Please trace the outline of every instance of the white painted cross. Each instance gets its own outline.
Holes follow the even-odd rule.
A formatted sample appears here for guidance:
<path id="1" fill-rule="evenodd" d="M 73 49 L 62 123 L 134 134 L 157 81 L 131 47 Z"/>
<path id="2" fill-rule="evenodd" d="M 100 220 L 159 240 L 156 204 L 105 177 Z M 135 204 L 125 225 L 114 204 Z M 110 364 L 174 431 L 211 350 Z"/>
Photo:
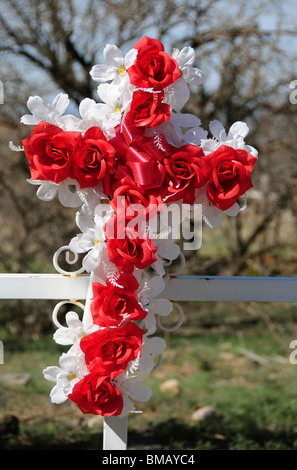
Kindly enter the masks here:
<path id="1" fill-rule="evenodd" d="M 179 276 L 173 277 L 167 276 L 165 289 L 162 293 L 162 298 L 167 298 L 173 301 L 244 301 L 267 302 L 297 302 L 297 278 L 265 277 L 233 277 Z M 62 300 L 69 299 L 69 301 L 87 299 L 91 276 L 82 274 L 74 277 L 57 274 L 0 274 L 0 299 L 49 299 Z M 115 417 L 104 418 L 103 445 L 103 450 L 126 450 L 128 434 L 128 417 L 121 418 Z"/>

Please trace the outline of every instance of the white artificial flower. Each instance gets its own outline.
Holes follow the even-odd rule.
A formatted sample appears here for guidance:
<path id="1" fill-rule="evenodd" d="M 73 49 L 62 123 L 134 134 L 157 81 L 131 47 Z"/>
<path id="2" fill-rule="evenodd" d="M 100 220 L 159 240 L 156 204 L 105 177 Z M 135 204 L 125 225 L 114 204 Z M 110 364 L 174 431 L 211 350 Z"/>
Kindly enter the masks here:
<path id="1" fill-rule="evenodd" d="M 83 134 L 91 127 L 100 127 L 108 141 L 116 135 L 114 128 L 118 125 L 122 115 L 120 110 L 120 98 L 115 100 L 112 105 L 112 99 L 107 97 L 108 103 L 97 103 L 92 99 L 86 98 L 82 100 L 79 106 L 79 111 L 81 118 L 78 127 L 74 130 L 77 130 Z M 106 97 L 103 90 L 101 90 L 103 99 L 106 99 Z"/>
<path id="2" fill-rule="evenodd" d="M 182 49 L 183 50 L 173 49 L 172 57 L 177 61 L 183 78 L 187 83 L 198 85 L 202 83 L 204 79 L 204 75 L 202 71 L 198 68 L 192 66 L 195 60 L 195 50 L 191 47 L 187 46 Z"/>
<path id="3" fill-rule="evenodd" d="M 202 139 L 201 144 L 204 154 L 207 155 L 215 151 L 222 145 L 226 145 L 235 149 L 242 149 L 250 153 L 255 157 L 258 158 L 258 153 L 256 149 L 250 146 L 245 144 L 245 140 L 244 140 L 248 133 L 249 129 L 246 123 L 239 121 L 235 122 L 230 128 L 227 134 L 222 123 L 218 120 L 210 121 L 209 127 L 212 134 L 214 138 L 206 139 Z"/>
<path id="4" fill-rule="evenodd" d="M 106 280 L 117 276 L 118 274 L 118 269 L 116 265 L 110 261 L 108 250 L 104 248 L 101 253 L 101 260 L 99 265 L 96 269 L 94 273 L 94 282 L 96 282 L 100 283 L 104 285 L 106 284 Z M 134 275 L 136 272 L 135 270 Z"/>
<path id="5" fill-rule="evenodd" d="M 202 188 L 198 188 L 196 191 L 196 195 L 195 204 L 202 204 L 202 214 L 204 222 L 212 229 L 218 228 L 221 224 L 223 219 L 222 216 L 224 214 L 232 217 L 237 216 L 239 212 L 245 209 L 245 205 L 241 206 L 236 202 L 233 206 L 228 209 L 224 211 L 213 205 L 208 199 L 206 189 L 207 185 Z"/>
<path id="6" fill-rule="evenodd" d="M 164 351 L 166 347 L 166 343 L 163 338 L 155 337 L 151 338 L 145 337 L 142 347 L 141 354 L 138 365 L 138 370 L 143 373 L 147 374 L 151 372 L 155 366 L 154 355 L 161 355 Z"/>
<path id="7" fill-rule="evenodd" d="M 180 253 L 180 249 L 179 245 L 176 244 L 174 240 L 167 238 L 169 239 L 160 239 L 162 238 L 154 240 L 154 244 L 157 249 L 157 252 L 160 257 L 168 261 L 172 261 L 176 259 L 179 255 Z"/>
<path id="8" fill-rule="evenodd" d="M 142 324 L 145 326 L 148 331 L 147 335 L 148 334 L 153 334 L 156 328 L 156 322 L 155 315 L 162 316 L 166 316 L 170 314 L 173 308 L 172 302 L 166 299 L 158 298 L 165 288 L 165 283 L 164 279 L 161 275 L 157 275 L 151 276 L 147 273 L 143 272 L 141 276 L 137 279 L 139 283 L 139 288 L 137 294 L 137 299 L 140 304 L 147 312 L 146 317 L 142 320 Z"/>
<path id="9" fill-rule="evenodd" d="M 87 130 L 92 127 L 98 127 L 102 128 L 103 115 L 104 105 L 100 103 L 96 103 L 93 99 L 85 98 L 80 102 L 79 109 L 79 113 L 81 117 L 77 130 L 83 133 Z"/>
<path id="10" fill-rule="evenodd" d="M 152 299 L 158 296 L 165 288 L 165 282 L 162 276 L 150 276 L 144 272 L 142 276 L 138 279 L 140 287 L 139 286 L 137 297 L 140 304 L 144 306 L 145 309 Z"/>
<path id="11" fill-rule="evenodd" d="M 146 333 L 142 347 L 141 356 L 137 359 L 129 364 L 125 372 L 120 375 L 114 380 L 118 389 L 122 393 L 124 405 L 120 417 L 125 416 L 130 412 L 137 412 L 133 402 L 146 402 L 152 397 L 152 391 L 148 386 L 144 386 L 142 383 L 148 376 L 155 366 L 154 355 L 161 355 L 166 347 L 166 343 L 164 339 L 156 337 L 148 338 L 148 333 Z"/>
<path id="12" fill-rule="evenodd" d="M 69 353 L 64 353 L 60 356 L 59 363 L 60 367 L 54 366 L 50 366 L 43 370 L 43 374 L 46 380 L 57 383 L 50 392 L 50 396 L 52 403 L 59 404 L 64 402 L 68 397 L 76 383 L 85 375 L 88 373 L 84 360 L 83 355 L 74 354 L 67 352 Z"/>
<path id="13" fill-rule="evenodd" d="M 158 275 L 163 276 L 165 275 L 164 264 L 177 258 L 180 252 L 180 247 L 174 242 L 180 238 L 180 225 L 181 221 L 180 214 L 181 205 L 177 203 L 167 205 L 166 204 L 160 214 L 150 219 L 147 229 L 149 238 L 152 240 L 154 245 L 157 249 L 155 256 L 157 260 L 152 265 Z M 169 215 L 168 210 L 170 210 L 170 221 L 169 219 Z"/>
<path id="14" fill-rule="evenodd" d="M 32 114 L 27 114 L 23 115 L 21 119 L 21 123 L 28 125 L 36 125 L 42 121 L 48 122 L 48 123 L 59 126 L 64 130 L 69 130 L 67 129 L 75 126 L 78 120 L 75 116 L 69 115 L 62 116 L 66 110 L 70 102 L 67 94 L 59 93 L 54 99 L 52 103 L 46 103 L 41 97 L 37 96 L 30 96 L 27 102 L 27 106 L 29 110 Z"/>
<path id="15" fill-rule="evenodd" d="M 103 217 L 106 213 L 106 212 L 111 210 L 110 205 L 106 204 L 107 196 L 96 187 L 93 191 L 84 192 L 87 190 L 79 192 L 80 196 L 83 201 L 82 205 L 76 214 L 76 223 L 81 232 L 84 232 L 88 230 L 88 228 L 93 227 L 94 223 L 94 216 L 99 217 L 99 206 Z M 98 204 L 98 198 L 101 199 L 101 205 Z"/>
<path id="16" fill-rule="evenodd" d="M 143 323 L 148 331 L 149 334 L 153 334 L 156 329 L 156 315 L 161 316 L 168 316 L 172 312 L 173 308 L 172 302 L 167 299 L 163 299 L 152 299 L 146 307 L 147 313 L 146 317 L 144 318 Z"/>
<path id="17" fill-rule="evenodd" d="M 190 97 L 190 92 L 186 82 L 181 76 L 180 78 L 171 85 L 165 89 L 165 93 L 164 102 L 170 106 L 174 110 L 179 113 L 188 101 Z"/>
<path id="18" fill-rule="evenodd" d="M 244 140 L 248 133 L 249 129 L 246 123 L 239 121 L 235 122 L 230 128 L 227 134 L 222 123 L 218 119 L 210 122 L 209 128 L 213 136 L 213 138 L 201 140 L 201 147 L 206 156 L 215 151 L 222 145 L 226 145 L 236 150 L 238 149 L 242 149 L 248 152 L 255 157 L 258 158 L 258 153 L 256 149 L 246 144 Z M 232 217 L 237 216 L 239 212 L 246 208 L 246 201 L 242 206 L 237 202 L 230 208 L 226 211 L 222 211 L 218 208 L 210 203 L 206 195 L 206 187 L 200 188 L 197 194 L 195 203 L 201 203 L 203 208 L 203 216 L 204 220 L 209 227 L 215 229 L 221 225 L 222 219 L 222 213 Z M 243 199 L 246 197 L 243 194 Z"/>
<path id="19" fill-rule="evenodd" d="M 66 207 L 73 207 L 73 208 L 81 206 L 82 202 L 81 196 L 89 190 L 81 190 L 77 182 L 70 178 L 68 178 L 60 183 L 55 183 L 51 181 L 35 180 L 29 179 L 27 180 L 30 184 L 35 185 L 40 185 L 36 193 L 37 196 L 40 200 L 47 201 L 53 200 L 57 194 L 61 204 Z M 73 192 L 70 188 L 74 189 Z"/>
<path id="20" fill-rule="evenodd" d="M 95 209 L 94 216 L 94 222 L 92 227 L 85 227 L 86 229 L 83 233 L 79 234 L 70 241 L 69 246 L 70 250 L 74 253 L 87 253 L 83 260 L 82 265 L 87 272 L 95 271 L 95 269 L 100 265 L 102 251 L 106 246 L 106 239 L 104 231 L 105 226 L 113 211 L 108 204 L 106 211 L 104 211 L 103 204 L 99 204 Z"/>
<path id="21" fill-rule="evenodd" d="M 83 260 L 82 265 L 87 272 L 93 271 L 99 266 L 101 258 L 101 253 L 103 248 L 105 244 L 105 237 L 103 232 L 100 228 L 94 227 L 96 228 L 90 228 L 86 233 L 80 234 L 73 238 L 69 244 L 70 250 L 75 253 L 87 253 Z"/>
<path id="22" fill-rule="evenodd" d="M 203 219 L 208 226 L 213 229 L 217 228 L 221 225 L 222 221 L 222 211 L 207 200 L 206 200 L 204 205 L 203 206 Z"/>
<path id="23" fill-rule="evenodd" d="M 151 397 L 152 396 L 152 392 L 150 388 L 141 384 L 138 382 L 131 380 L 129 380 L 127 384 L 128 388 L 128 389 L 127 393 L 131 399 L 140 402 L 144 402 L 148 401 Z"/>
<path id="24" fill-rule="evenodd" d="M 189 100 L 190 96 L 190 92 L 187 84 L 199 85 L 204 81 L 204 76 L 201 70 L 192 66 L 195 59 L 195 52 L 193 48 L 189 47 L 184 47 L 180 52 L 177 48 L 173 50 L 172 56 L 177 62 L 182 76 L 165 90 L 165 102 L 171 106 L 175 111 L 179 112 Z"/>
<path id="25" fill-rule="evenodd" d="M 168 238 L 166 239 L 155 239 L 153 242 L 157 250 L 155 254 L 157 261 L 154 262 L 152 266 L 156 271 L 158 275 L 163 276 L 167 273 L 164 268 L 164 264 L 168 265 L 179 256 L 180 251 L 180 247 L 176 244 L 174 240 Z"/>
<path id="26" fill-rule="evenodd" d="M 179 148 L 184 145 L 190 144 L 200 146 L 202 139 L 207 139 L 207 131 L 201 128 L 201 120 L 194 115 L 187 113 L 176 113 L 172 112 L 170 121 L 168 121 L 160 125 L 158 129 L 160 133 L 164 134 L 168 143 L 174 146 Z M 188 129 L 185 132 L 184 129 Z"/>
<path id="27" fill-rule="evenodd" d="M 133 401 L 141 402 L 145 402 L 149 400 L 152 396 L 152 392 L 150 388 L 142 384 L 142 381 L 146 379 L 148 374 L 132 374 L 127 371 L 113 379 L 116 386 L 121 393 L 123 398 L 123 408 L 121 413 L 119 417 L 125 416 L 132 412 L 140 412 L 135 410 L 135 406 Z"/>
<path id="28" fill-rule="evenodd" d="M 57 329 L 53 336 L 56 343 L 62 345 L 70 345 L 79 342 L 81 338 L 90 333 L 97 330 L 99 327 L 96 325 L 90 326 L 92 327 L 86 329 L 83 323 L 80 319 L 77 313 L 72 311 L 68 311 L 65 317 L 67 327 L 61 327 Z"/>
<path id="29" fill-rule="evenodd" d="M 116 83 L 120 81 L 125 77 L 127 73 L 127 69 L 134 63 L 137 56 L 138 51 L 136 49 L 132 49 L 123 57 L 121 50 L 117 46 L 113 45 L 107 44 L 104 49 L 103 53 L 105 61 L 107 65 L 103 64 L 99 64 L 92 67 L 90 74 L 93 80 L 100 82 L 114 81 Z"/>
<path id="30" fill-rule="evenodd" d="M 99 97 L 102 101 L 104 103 L 101 108 L 102 118 L 102 126 L 103 130 L 107 131 L 114 128 L 116 126 L 121 122 L 123 115 L 127 112 L 132 100 L 132 91 L 133 87 L 129 85 L 123 87 L 119 85 L 112 83 L 103 83 L 98 86 L 97 91 Z"/>

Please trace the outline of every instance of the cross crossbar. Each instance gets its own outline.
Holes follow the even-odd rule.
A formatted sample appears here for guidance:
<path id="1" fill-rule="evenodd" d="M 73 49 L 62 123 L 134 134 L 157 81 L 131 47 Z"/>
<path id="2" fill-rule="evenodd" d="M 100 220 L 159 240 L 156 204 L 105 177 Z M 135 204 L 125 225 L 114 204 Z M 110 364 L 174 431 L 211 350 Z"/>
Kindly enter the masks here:
<path id="1" fill-rule="evenodd" d="M 251 277 L 229 276 L 181 276 L 173 277 L 169 276 L 166 281 L 166 286 L 160 297 L 176 301 L 244 301 L 267 302 L 297 302 L 297 278 L 291 277 Z M 28 274 L 0 274 L 0 299 L 57 299 L 82 300 L 86 298 L 89 284 L 89 275 L 84 274 L 73 277 L 60 274 Z"/>

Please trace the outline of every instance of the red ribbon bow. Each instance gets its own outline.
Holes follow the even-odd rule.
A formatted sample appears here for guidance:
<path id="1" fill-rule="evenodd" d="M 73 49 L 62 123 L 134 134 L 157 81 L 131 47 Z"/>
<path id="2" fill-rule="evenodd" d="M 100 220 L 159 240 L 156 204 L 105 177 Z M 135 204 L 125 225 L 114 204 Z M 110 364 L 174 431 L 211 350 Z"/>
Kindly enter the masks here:
<path id="1" fill-rule="evenodd" d="M 163 159 L 171 154 L 170 148 L 164 136 L 161 133 L 151 137 L 145 137 L 141 134 L 133 127 L 128 123 L 124 122 L 116 128 L 116 136 L 110 142 L 116 150 L 119 163 L 118 169 L 116 175 L 116 179 L 121 179 L 125 177 L 131 178 L 133 182 L 145 189 L 152 189 L 162 186 L 166 172 L 165 167 L 163 163 Z"/>

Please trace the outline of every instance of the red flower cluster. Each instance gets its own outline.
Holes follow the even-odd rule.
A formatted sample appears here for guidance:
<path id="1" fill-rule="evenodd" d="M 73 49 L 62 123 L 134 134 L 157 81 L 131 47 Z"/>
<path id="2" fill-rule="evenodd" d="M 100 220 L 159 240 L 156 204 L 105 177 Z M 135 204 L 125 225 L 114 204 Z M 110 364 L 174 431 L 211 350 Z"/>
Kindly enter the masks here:
<path id="1" fill-rule="evenodd" d="M 142 88 L 134 90 L 130 109 L 122 124 L 116 128 L 116 136 L 108 142 L 100 127 L 93 127 L 87 130 L 83 136 L 79 132 L 65 131 L 56 126 L 43 122 L 39 123 L 30 136 L 23 141 L 24 150 L 29 162 L 32 179 L 52 181 L 57 184 L 68 178 L 75 179 L 81 188 L 95 187 L 101 181 L 104 191 L 115 201 L 115 196 L 126 193 L 128 205 L 135 200 L 146 207 L 153 203 L 152 198 L 172 201 L 181 200 L 186 203 L 194 204 L 195 198 L 195 190 L 207 184 L 207 196 L 210 202 L 222 210 L 228 210 L 242 194 L 252 187 L 251 174 L 256 158 L 244 150 L 236 150 L 225 145 L 206 157 L 200 147 L 193 145 L 184 145 L 180 149 L 168 144 L 162 133 L 151 137 L 144 137 L 145 128 L 155 127 L 170 119 L 170 106 L 164 103 L 164 89 L 181 77 L 177 62 L 165 52 L 162 44 L 158 41 L 144 36 L 134 47 L 138 52 L 135 62 L 128 70 L 131 84 Z M 125 243 L 124 251 L 130 251 L 132 247 Z M 133 251 L 137 249 L 138 244 L 133 242 Z M 116 250 L 116 243 L 112 242 L 112 250 Z"/>
<path id="2" fill-rule="evenodd" d="M 185 203 L 193 204 L 195 200 L 195 190 L 207 185 L 207 195 L 210 202 L 221 210 L 225 211 L 234 205 L 238 198 L 252 187 L 251 173 L 257 158 L 241 148 L 237 150 L 223 144 L 215 151 L 205 157 L 202 149 L 198 146 L 189 144 L 178 148 L 168 144 L 163 135 L 147 138 L 133 136 L 134 140 L 128 143 L 123 134 L 118 133 L 110 142 L 116 150 L 117 170 L 114 176 L 115 182 L 112 188 L 120 188 L 129 185 L 131 189 L 137 185 L 139 195 L 141 192 L 143 200 L 148 200 L 154 196 L 170 202 L 180 200 Z"/>
<path id="3" fill-rule="evenodd" d="M 93 413 L 108 416 L 121 414 L 124 404 L 123 397 L 116 385 L 116 378 L 126 370 L 130 362 L 140 357 L 144 331 L 133 322 L 145 319 L 147 313 L 137 301 L 138 282 L 133 274 L 135 269 L 145 269 L 156 261 L 156 248 L 145 232 L 146 220 L 161 211 L 164 201 L 180 201 L 191 204 L 195 203 L 196 189 L 204 187 L 209 201 L 221 210 L 226 211 L 252 186 L 251 175 L 256 158 L 244 150 L 237 150 L 223 144 L 214 152 L 206 156 L 201 147 L 194 145 L 184 145 L 180 148 L 170 145 L 164 136 L 156 131 L 149 134 L 144 131 L 148 128 L 155 128 L 170 119 L 171 109 L 164 101 L 165 89 L 181 78 L 181 73 L 176 60 L 168 55 L 159 41 L 144 36 L 134 47 L 138 52 L 134 64 L 127 69 L 130 82 L 135 88 L 128 113 L 115 130 L 116 136 L 108 141 L 100 127 L 91 127 L 83 135 L 79 132 L 64 131 L 56 126 L 43 122 L 37 125 L 30 136 L 23 141 L 24 150 L 29 162 L 32 179 L 51 181 L 58 184 L 70 177 L 79 183 L 80 188 L 92 188 L 102 183 L 104 192 L 109 196 L 114 213 L 105 228 L 106 244 L 110 261 L 117 267 L 119 279 L 107 279 L 106 285 L 94 283 L 91 310 L 93 321 L 100 329 L 81 339 L 80 344 L 89 373 L 75 385 L 69 398 L 75 402 L 84 413 Z M 142 208 L 144 216 L 143 226 L 135 228 L 132 223 L 135 206 Z"/>
<path id="4" fill-rule="evenodd" d="M 104 181 L 106 186 L 114 167 L 115 157 L 115 150 L 107 141 L 102 131 L 99 127 L 93 127 L 87 130 L 83 137 L 80 132 L 65 131 L 54 125 L 44 122 L 40 122 L 33 130 L 31 136 L 23 140 L 23 145 L 25 154 L 29 161 L 31 176 L 33 180 L 45 180 L 59 183 L 69 178 L 75 179 L 79 184 L 81 188 L 95 187 L 100 181 Z"/>
<path id="5" fill-rule="evenodd" d="M 143 338 L 143 330 L 133 322 L 145 318 L 147 313 L 137 301 L 136 291 L 139 287 L 138 280 L 131 274 L 123 273 L 115 283 L 108 279 L 105 286 L 98 283 L 93 283 L 93 300 L 91 304 L 91 312 L 94 324 L 100 325 L 100 329 L 82 338 L 80 342 L 81 349 L 85 355 L 85 362 L 90 373 L 79 381 L 68 396 L 72 401 L 76 403 L 83 413 L 99 414 L 104 416 L 119 415 L 123 408 L 123 398 L 115 383 L 114 379 L 125 371 L 130 362 L 140 357 Z"/>
<path id="6" fill-rule="evenodd" d="M 225 145 L 220 146 L 216 151 L 205 157 L 200 147 L 193 145 L 185 145 L 179 149 L 167 143 L 165 137 L 161 135 L 149 138 L 139 136 L 129 143 L 117 128 L 118 135 L 108 142 L 99 126 L 87 130 L 83 137 L 79 132 L 64 131 L 56 126 L 41 121 L 32 132 L 31 136 L 23 140 L 24 151 L 29 161 L 32 179 L 51 181 L 58 184 L 68 178 L 76 180 L 82 189 L 97 186 L 99 182 L 103 182 L 103 187 L 109 195 L 113 194 L 113 207 L 117 204 L 117 196 L 125 195 L 126 200 L 125 209 L 133 202 L 148 208 L 158 206 L 167 198 L 171 201 L 181 200 L 186 203 L 193 204 L 195 199 L 195 190 L 207 184 L 207 194 L 209 201 L 223 211 L 229 209 L 239 197 L 252 187 L 251 174 L 257 158 L 241 148 L 237 150 Z"/>

